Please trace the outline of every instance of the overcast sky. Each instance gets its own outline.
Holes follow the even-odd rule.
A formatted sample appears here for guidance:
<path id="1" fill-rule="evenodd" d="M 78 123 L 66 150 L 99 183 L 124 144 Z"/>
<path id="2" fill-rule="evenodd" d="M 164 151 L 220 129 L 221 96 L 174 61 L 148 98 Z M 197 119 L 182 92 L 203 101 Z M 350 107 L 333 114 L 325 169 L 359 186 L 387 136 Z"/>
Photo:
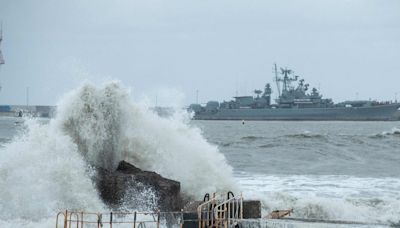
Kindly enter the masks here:
<path id="1" fill-rule="evenodd" d="M 0 70 L 0 104 L 26 104 L 26 88 L 29 87 L 31 104 L 55 104 L 64 93 L 74 88 L 86 79 L 97 82 L 118 79 L 127 87 L 132 88 L 132 95 L 136 100 L 145 93 L 154 102 L 157 95 L 159 105 L 169 105 L 184 96 L 183 103 L 188 104 L 196 101 L 196 90 L 199 90 L 199 101 L 216 100 L 227 100 L 236 95 L 248 95 L 255 89 L 262 89 L 267 82 L 273 83 L 272 63 L 291 68 L 313 86 L 320 88 L 323 96 L 333 98 L 336 102 L 351 99 L 364 99 L 393 100 L 396 92 L 400 100 L 400 0 L 394 0 L 241 0 L 71 0 L 60 1 L 50 0 L 0 0 L 0 18 L 3 22 L 3 42 L 1 47 L 6 63 Z M 274 83 L 273 90 L 276 96 L 277 90 Z"/>

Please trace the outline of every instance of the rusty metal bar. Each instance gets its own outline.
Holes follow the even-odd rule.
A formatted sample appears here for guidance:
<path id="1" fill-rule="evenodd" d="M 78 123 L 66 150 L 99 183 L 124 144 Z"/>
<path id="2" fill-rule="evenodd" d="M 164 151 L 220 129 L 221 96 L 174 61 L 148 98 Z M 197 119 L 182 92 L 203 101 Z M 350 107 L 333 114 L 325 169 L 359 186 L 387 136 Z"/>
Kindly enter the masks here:
<path id="1" fill-rule="evenodd" d="M 79 228 L 79 214 L 75 212 L 71 212 L 69 218 L 69 228 L 71 228 L 72 223 L 73 219 L 72 221 L 72 216 L 75 215 L 76 217 L 76 221 L 77 225 L 76 223 L 76 228 Z"/>
<path id="2" fill-rule="evenodd" d="M 67 228 L 68 224 L 68 210 L 66 210 L 64 220 L 64 228 Z"/>
<path id="3" fill-rule="evenodd" d="M 65 225 L 65 214 L 63 212 L 59 212 L 56 217 L 56 228 L 58 228 L 59 218 L 60 214 L 64 215 L 64 227 Z"/>

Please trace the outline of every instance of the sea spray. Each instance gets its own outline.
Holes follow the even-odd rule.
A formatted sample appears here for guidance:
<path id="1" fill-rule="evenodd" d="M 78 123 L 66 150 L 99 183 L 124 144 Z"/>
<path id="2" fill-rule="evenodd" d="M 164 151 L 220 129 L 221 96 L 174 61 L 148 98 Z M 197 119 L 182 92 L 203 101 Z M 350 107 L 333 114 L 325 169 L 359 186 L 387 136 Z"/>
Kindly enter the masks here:
<path id="1" fill-rule="evenodd" d="M 200 130 L 187 124 L 188 116 L 182 112 L 176 112 L 171 118 L 163 118 L 154 113 L 145 105 L 133 103 L 129 95 L 129 91 L 121 86 L 118 82 L 110 82 L 101 87 L 97 87 L 87 82 L 66 96 L 58 106 L 58 116 L 56 120 L 61 128 L 72 138 L 85 158 L 90 164 L 109 169 L 115 169 L 119 161 L 126 160 L 142 169 L 155 171 L 165 177 L 180 181 L 183 192 L 190 196 L 199 198 L 207 192 L 232 190 L 233 186 L 232 177 L 232 168 L 228 165 L 224 156 L 219 152 L 217 147 L 210 144 L 205 140 Z"/>
<path id="2" fill-rule="evenodd" d="M 155 171 L 164 176 L 181 182 L 182 191 L 188 195 L 198 198 L 207 192 L 232 190 L 232 169 L 226 162 L 225 158 L 214 145 L 209 144 L 203 137 L 199 129 L 188 125 L 188 116 L 179 111 L 171 118 L 162 118 L 151 111 L 145 105 L 132 103 L 129 91 L 116 82 L 111 82 L 99 87 L 86 83 L 68 94 L 58 103 L 57 117 L 44 124 L 34 119 L 26 119 L 24 123 L 24 131 L 8 143 L 2 145 L 0 149 L 0 226 L 5 227 L 52 227 L 57 212 L 67 209 L 90 211 L 105 211 L 109 210 L 102 202 L 92 180 L 95 173 L 92 168 L 94 165 L 113 170 L 119 161 L 125 159 L 142 169 Z M 142 205 L 123 205 L 121 209 L 130 210 L 151 208 L 156 199 L 150 188 Z"/>
<path id="3" fill-rule="evenodd" d="M 22 135 L 13 139 L 13 141 L 0 150 L 0 220 L 16 220 L 21 219 L 27 221 L 36 221 L 45 220 L 55 215 L 58 211 L 67 209 L 94 210 L 102 210 L 104 207 L 97 195 L 97 192 L 93 185 L 86 164 L 78 151 L 76 146 L 67 135 L 63 134 L 61 130 L 48 125 L 42 125 L 33 120 L 25 120 L 26 132 Z"/>

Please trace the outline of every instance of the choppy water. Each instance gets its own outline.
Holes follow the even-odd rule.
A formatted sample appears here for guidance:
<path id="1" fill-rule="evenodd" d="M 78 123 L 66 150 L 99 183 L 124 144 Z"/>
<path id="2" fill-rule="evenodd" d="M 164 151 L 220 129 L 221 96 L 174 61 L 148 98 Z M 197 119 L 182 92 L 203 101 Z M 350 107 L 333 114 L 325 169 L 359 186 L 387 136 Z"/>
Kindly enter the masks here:
<path id="1" fill-rule="evenodd" d="M 247 122 L 243 125 L 238 121 L 189 121 L 184 113 L 179 113 L 168 119 L 162 118 L 149 111 L 146 106 L 132 102 L 127 91 L 117 83 L 109 83 L 102 87 L 84 85 L 64 97 L 58 105 L 60 113 L 52 120 L 0 117 L 0 227 L 54 227 L 54 217 L 57 212 L 66 208 L 91 211 L 101 211 L 108 210 L 101 201 L 91 181 L 92 173 L 87 165 L 96 165 L 112 168 L 119 159 L 127 159 L 144 170 L 153 170 L 167 177 L 181 181 L 183 192 L 194 197 L 200 197 L 206 192 L 231 189 L 243 191 L 245 198 L 262 199 L 264 216 L 272 210 L 294 208 L 294 217 L 300 218 L 357 221 L 372 223 L 397 223 L 400 219 L 400 122 Z M 136 205 L 135 210 L 144 205 Z"/>
<path id="2" fill-rule="evenodd" d="M 193 124 L 200 127 L 209 141 L 216 144 L 234 168 L 235 177 L 245 193 L 263 200 L 264 210 L 269 211 L 276 209 L 294 208 L 294 217 L 322 219 L 374 222 L 398 222 L 400 218 L 400 122 L 270 122 L 248 121 L 244 125 L 239 121 L 194 121 Z"/>
<path id="3" fill-rule="evenodd" d="M 394 122 L 276 122 L 250 121 L 243 124 L 239 121 L 194 121 L 195 125 L 200 126 L 203 130 L 207 140 L 219 146 L 220 151 L 225 154 L 229 162 L 237 172 L 281 175 L 285 174 L 312 175 L 347 175 L 363 177 L 400 177 L 400 122 Z"/>

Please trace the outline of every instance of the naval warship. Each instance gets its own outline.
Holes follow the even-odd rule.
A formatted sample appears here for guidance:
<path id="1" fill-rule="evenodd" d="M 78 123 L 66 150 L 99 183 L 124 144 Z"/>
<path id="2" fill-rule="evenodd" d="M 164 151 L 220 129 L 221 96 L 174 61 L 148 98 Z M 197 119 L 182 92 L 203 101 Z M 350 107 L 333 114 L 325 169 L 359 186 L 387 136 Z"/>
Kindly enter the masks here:
<path id="1" fill-rule="evenodd" d="M 188 109 L 195 113 L 192 119 L 201 120 L 348 120 L 353 121 L 357 120 L 362 121 L 391 121 L 400 120 L 400 103 L 384 102 L 365 100 L 347 101 L 335 104 L 332 99 L 324 98 L 316 88 L 312 88 L 309 92 L 309 84 L 305 83 L 305 80 L 294 74 L 294 71 L 286 68 L 280 68 L 279 72 L 275 63 L 274 65 L 275 79 L 279 96 L 272 104 L 271 97 L 272 91 L 271 86 L 268 82 L 263 90 L 254 90 L 255 96 L 236 96 L 232 101 L 224 101 L 220 103 L 216 101 L 209 101 L 205 105 L 195 104 L 191 104 Z M 296 81 L 298 85 L 293 85 Z"/>

